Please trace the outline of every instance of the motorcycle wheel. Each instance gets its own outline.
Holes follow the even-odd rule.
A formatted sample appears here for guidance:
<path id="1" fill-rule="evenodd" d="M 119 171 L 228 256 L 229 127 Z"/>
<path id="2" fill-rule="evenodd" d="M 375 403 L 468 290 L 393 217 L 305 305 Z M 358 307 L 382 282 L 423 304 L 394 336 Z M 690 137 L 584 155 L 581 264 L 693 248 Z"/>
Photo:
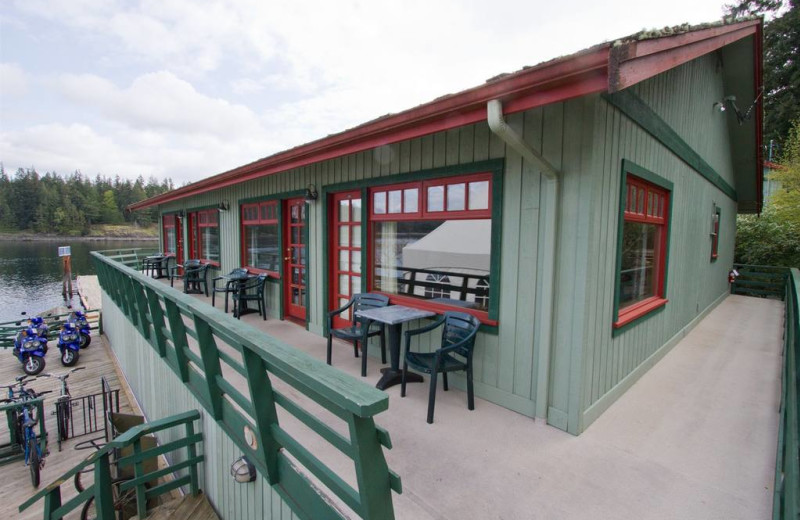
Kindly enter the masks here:
<path id="1" fill-rule="evenodd" d="M 62 352 L 61 359 L 62 365 L 67 366 L 74 366 L 78 361 L 79 353 L 68 348 L 65 348 Z"/>
<path id="2" fill-rule="evenodd" d="M 91 337 L 89 334 L 83 335 L 85 334 L 81 334 L 80 337 L 80 348 L 86 348 L 90 345 L 91 341 Z"/>
<path id="3" fill-rule="evenodd" d="M 23 364 L 23 370 L 26 374 L 31 375 L 37 375 L 44 369 L 45 365 L 45 360 L 39 356 L 30 355 L 24 359 Z"/>
<path id="4" fill-rule="evenodd" d="M 38 488 L 40 481 L 40 459 L 37 444 L 37 440 L 31 437 L 28 441 L 29 458 L 28 462 L 31 476 L 31 482 L 34 488 Z"/>

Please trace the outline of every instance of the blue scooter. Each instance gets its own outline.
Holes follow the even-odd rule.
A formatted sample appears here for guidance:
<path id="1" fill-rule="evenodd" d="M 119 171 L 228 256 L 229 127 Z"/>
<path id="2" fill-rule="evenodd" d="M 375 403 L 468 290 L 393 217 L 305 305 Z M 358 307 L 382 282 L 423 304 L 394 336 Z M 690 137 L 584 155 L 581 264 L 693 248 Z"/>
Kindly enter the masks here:
<path id="1" fill-rule="evenodd" d="M 30 323 L 29 326 L 17 333 L 14 342 L 14 347 L 13 352 L 15 356 L 22 363 L 24 372 L 29 375 L 35 375 L 41 372 L 45 366 L 46 343 L 42 341 L 41 337 L 37 328 Z"/>
<path id="2" fill-rule="evenodd" d="M 91 342 L 90 327 L 88 320 L 83 312 L 77 310 L 72 312 L 67 321 L 73 324 L 79 332 L 80 336 L 80 348 L 87 348 Z"/>
<path id="3" fill-rule="evenodd" d="M 61 361 L 63 366 L 73 366 L 78 362 L 80 350 L 80 341 L 81 335 L 79 331 L 72 322 L 67 321 L 63 325 L 59 334 L 58 347 L 61 353 Z"/>

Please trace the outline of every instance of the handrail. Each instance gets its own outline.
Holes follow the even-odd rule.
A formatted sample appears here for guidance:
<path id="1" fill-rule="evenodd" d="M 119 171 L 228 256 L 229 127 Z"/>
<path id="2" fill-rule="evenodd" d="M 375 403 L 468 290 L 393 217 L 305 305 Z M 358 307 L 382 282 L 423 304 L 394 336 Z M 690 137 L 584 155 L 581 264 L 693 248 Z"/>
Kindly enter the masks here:
<path id="1" fill-rule="evenodd" d="M 272 485 L 300 518 L 344 517 L 338 507 L 320 495 L 319 488 L 325 487 L 357 515 L 369 519 L 393 519 L 392 492 L 401 493 L 401 478 L 388 468 L 382 449 L 392 447 L 388 432 L 375 425 L 373 416 L 388 408 L 388 395 L 208 305 L 98 253 L 92 252 L 100 284 L 119 309 L 254 465 L 263 478 Z M 354 462 L 356 482 L 355 488 L 321 460 L 325 452 L 315 453 L 278 423 L 278 405 Z M 345 435 L 330 426 L 331 415 L 309 412 L 308 405 L 321 407 L 346 423 Z M 297 392 L 282 391 L 284 384 Z"/>
<path id="2" fill-rule="evenodd" d="M 126 457 L 117 461 L 118 466 L 134 466 L 134 479 L 124 485 L 136 489 L 137 510 L 140 518 L 145 518 L 147 499 L 162 494 L 184 485 L 190 485 L 192 494 L 199 492 L 197 472 L 197 464 L 203 461 L 203 456 L 196 454 L 196 444 L 202 440 L 202 435 L 194 433 L 193 422 L 201 418 L 198 410 L 191 410 L 186 412 L 155 421 L 135 426 L 88 456 L 81 462 L 63 474 L 19 506 L 19 513 L 45 497 L 45 509 L 44 520 L 59 520 L 66 514 L 80 506 L 91 497 L 95 497 L 95 504 L 100 518 L 112 518 L 113 509 L 109 512 L 103 508 L 114 507 L 111 503 L 110 455 L 116 450 L 132 446 L 135 457 Z M 141 462 L 149 458 L 185 447 L 188 451 L 188 457 L 180 466 L 188 469 L 188 475 L 175 479 L 168 484 L 155 489 L 147 490 L 145 484 L 159 477 L 175 471 L 175 467 L 145 472 Z M 95 480 L 82 493 L 62 506 L 61 499 L 61 485 L 72 480 L 75 475 L 94 463 Z M 186 433 L 182 440 L 168 444 L 169 451 L 161 448 L 142 449 L 141 441 L 143 437 L 170 428 L 184 425 Z"/>
<path id="3" fill-rule="evenodd" d="M 131 266 L 138 268 L 142 259 L 152 255 L 158 251 L 156 249 L 144 248 L 121 248 L 123 249 L 102 250 L 97 252 L 105 256 L 113 259 L 130 267 Z"/>
<path id="4" fill-rule="evenodd" d="M 800 498 L 800 451 L 798 447 L 800 434 L 798 393 L 800 389 L 800 313 L 800 270 L 793 268 L 789 271 L 785 284 L 786 319 L 785 323 L 782 388 L 780 412 L 780 420 L 774 489 L 773 520 L 789 519 L 796 520 L 800 514 L 798 502 Z"/>
<path id="5" fill-rule="evenodd" d="M 785 295 L 785 288 L 789 274 L 789 268 L 785 267 L 742 264 L 733 264 L 734 269 L 736 269 L 739 274 L 731 285 L 731 294 L 737 294 L 749 296 L 758 296 L 765 297 L 769 296 L 779 298 L 783 300 Z"/>

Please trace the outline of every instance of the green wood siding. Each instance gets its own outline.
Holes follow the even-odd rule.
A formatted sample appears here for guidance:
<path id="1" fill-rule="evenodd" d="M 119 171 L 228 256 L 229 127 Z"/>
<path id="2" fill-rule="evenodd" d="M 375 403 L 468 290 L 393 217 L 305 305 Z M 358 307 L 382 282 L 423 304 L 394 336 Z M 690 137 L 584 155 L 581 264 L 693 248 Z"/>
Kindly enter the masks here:
<path id="1" fill-rule="evenodd" d="M 476 395 L 530 416 L 534 415 L 536 395 L 537 353 L 540 331 L 538 324 L 543 302 L 538 301 L 544 253 L 539 246 L 544 230 L 539 224 L 548 208 L 547 194 L 538 171 L 523 162 L 515 152 L 506 153 L 506 145 L 493 134 L 484 122 L 322 162 L 203 194 L 164 206 L 162 211 L 213 205 L 225 199 L 231 203 L 231 210 L 220 213 L 220 231 L 222 254 L 221 273 L 239 266 L 239 201 L 301 190 L 312 182 L 319 190 L 326 186 L 349 182 L 367 186 L 372 179 L 438 167 L 467 165 L 489 159 L 505 159 L 502 187 L 503 207 L 499 319 L 500 325 L 495 332 L 479 334 L 475 356 Z M 565 154 L 563 143 L 565 129 L 571 128 L 573 133 L 583 132 L 580 120 L 585 102 L 570 102 L 511 116 L 507 119 L 535 149 L 542 150 L 549 161 L 558 166 Z M 323 334 L 328 295 L 322 292 L 326 250 L 324 227 L 326 223 L 322 201 L 309 205 L 309 300 L 308 329 L 318 334 Z M 280 301 L 279 284 L 270 284 L 268 288 L 272 320 L 279 317 Z M 417 348 L 430 348 L 430 338 L 419 338 Z M 569 154 L 578 154 L 580 143 L 571 143 Z M 572 249 L 577 247 L 578 234 L 570 236 Z M 453 376 L 455 386 L 464 386 L 464 380 Z"/>
<path id="2" fill-rule="evenodd" d="M 727 292 L 727 272 L 733 261 L 736 203 L 608 102 L 597 97 L 594 110 L 594 144 L 586 181 L 594 193 L 590 218 L 585 221 L 590 239 L 586 267 L 587 277 L 583 322 L 580 406 L 568 409 L 570 431 L 577 433 L 584 429 L 690 328 L 701 314 L 710 310 Z M 620 168 L 623 159 L 630 160 L 674 183 L 670 221 L 671 233 L 666 291 L 669 302 L 663 311 L 612 338 L 614 283 L 619 211 Z M 713 102 L 724 97 L 721 72 L 715 55 L 708 55 L 634 87 L 633 92 L 652 107 L 722 178 L 735 187 L 725 118 L 711 110 Z M 729 216 L 721 220 L 718 262 L 710 262 L 711 239 L 710 234 L 712 210 L 715 203 L 722 208 L 722 214 Z"/>
<path id="3" fill-rule="evenodd" d="M 129 322 L 108 296 L 103 294 L 103 319 L 106 323 L 105 331 L 109 338 L 109 343 L 139 404 L 143 407 L 150 421 L 194 409 L 203 411 L 203 405 L 197 401 L 188 389 L 159 357 L 157 353 Z M 236 484 L 230 475 L 230 465 L 243 454 L 209 413 L 201 413 L 202 426 L 198 429 L 203 435 L 204 471 L 199 472 L 201 490 L 207 494 L 223 518 L 270 518 L 274 520 L 293 520 L 297 518 L 278 494 L 262 477 L 253 484 Z M 168 430 L 159 433 L 159 440 L 162 445 L 176 440 L 184 434 L 179 431 Z M 172 465 L 182 461 L 171 460 Z"/>
<path id="4" fill-rule="evenodd" d="M 478 334 L 475 355 L 475 389 L 480 397 L 530 416 L 546 414 L 549 423 L 576 434 L 583 430 L 686 330 L 703 311 L 707 311 L 727 290 L 726 273 L 732 262 L 736 203 L 618 109 L 597 94 L 509 116 L 507 121 L 561 173 L 556 232 L 555 300 L 552 321 L 552 344 L 549 353 L 540 351 L 549 324 L 542 322 L 550 302 L 543 299 L 548 251 L 544 251 L 548 222 L 553 209 L 552 184 L 491 132 L 484 122 L 326 161 L 210 192 L 161 207 L 164 212 L 230 201 L 231 210 L 221 213 L 222 273 L 239 266 L 239 201 L 294 192 L 312 183 L 322 192 L 323 187 L 351 182 L 356 188 L 368 186 L 372 179 L 440 167 L 466 165 L 490 159 L 503 159 L 502 214 L 503 235 L 500 262 L 499 325 L 495 331 Z M 612 338 L 612 325 L 621 163 L 626 158 L 674 183 L 667 291 L 670 302 L 662 313 Z M 725 96 L 721 61 L 713 53 L 636 86 L 630 89 L 728 184 L 736 189 L 725 115 L 712 111 L 712 104 Z M 327 300 L 324 288 L 327 246 L 322 200 L 308 207 L 308 285 L 309 289 L 308 330 L 323 335 Z M 710 262 L 710 222 L 713 203 L 723 208 L 718 262 Z M 271 319 L 280 316 L 280 285 L 270 284 Z M 416 348 L 431 348 L 430 337 L 421 337 Z M 463 387 L 464 380 L 454 377 L 454 385 Z"/>

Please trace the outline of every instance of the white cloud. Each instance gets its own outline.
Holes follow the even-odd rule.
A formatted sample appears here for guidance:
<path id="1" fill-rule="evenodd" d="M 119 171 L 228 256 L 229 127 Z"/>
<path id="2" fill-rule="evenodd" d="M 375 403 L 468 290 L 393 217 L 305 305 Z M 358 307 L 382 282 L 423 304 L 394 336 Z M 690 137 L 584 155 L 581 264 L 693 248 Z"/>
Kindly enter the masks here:
<path id="1" fill-rule="evenodd" d="M 648 27 L 714 20 L 722 14 L 719 0 L 676 0 L 659 4 L 637 0 L 613 0 L 609 3 L 570 0 L 546 3 L 515 0 L 408 0 L 404 1 L 362 0 L 267 2 L 258 0 L 87 0 L 16 0 L 12 7 L 3 6 L 4 31 L 14 30 L 14 36 L 3 40 L 6 63 L 0 66 L 0 91 L 5 99 L 24 94 L 24 103 L 15 103 L 13 114 L 3 114 L 0 155 L 7 168 L 33 165 L 43 170 L 71 171 L 78 168 L 87 173 L 171 176 L 177 182 L 196 180 L 356 125 L 383 114 L 400 111 L 445 94 L 472 87 L 497 74 L 508 72 Z"/>
<path id="2" fill-rule="evenodd" d="M 17 64 L 11 63 L 0 63 L 0 99 L 7 100 L 24 95 L 28 89 L 28 79 L 26 73 Z"/>
<path id="3" fill-rule="evenodd" d="M 196 91 L 192 85 L 169 72 L 161 71 L 137 77 L 128 88 L 120 89 L 108 80 L 92 75 L 65 75 L 60 80 L 62 91 L 67 99 L 98 111 L 113 121 L 142 130 L 159 130 L 189 135 L 208 134 L 224 138 L 233 139 L 254 133 L 261 133 L 263 130 L 255 114 L 246 106 L 232 104 L 225 100 L 206 96 Z"/>

